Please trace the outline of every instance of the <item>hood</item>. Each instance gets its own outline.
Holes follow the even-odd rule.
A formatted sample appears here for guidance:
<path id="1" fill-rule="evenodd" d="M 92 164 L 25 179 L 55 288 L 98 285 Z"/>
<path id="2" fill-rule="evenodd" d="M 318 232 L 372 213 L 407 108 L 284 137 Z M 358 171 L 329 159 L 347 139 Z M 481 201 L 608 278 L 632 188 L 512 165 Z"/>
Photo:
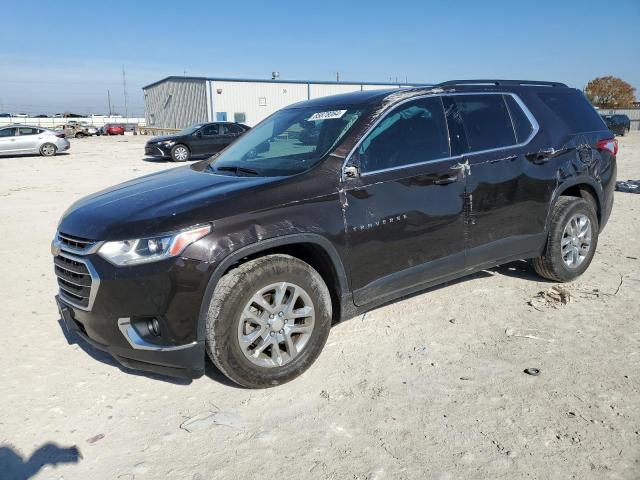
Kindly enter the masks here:
<path id="1" fill-rule="evenodd" d="M 170 135 L 153 137 L 146 143 L 156 143 L 170 140 L 174 140 L 180 137 L 181 137 L 181 135 L 176 134 Z"/>
<path id="2" fill-rule="evenodd" d="M 88 196 L 74 203 L 64 214 L 59 225 L 59 231 L 72 235 L 93 240 L 115 240 L 130 239 L 167 232 L 214 220 L 224 215 L 224 208 L 218 204 L 250 189 L 275 182 L 283 177 L 250 177 L 221 175 L 197 171 L 190 166 L 184 166 L 152 174 L 129 181 Z"/>

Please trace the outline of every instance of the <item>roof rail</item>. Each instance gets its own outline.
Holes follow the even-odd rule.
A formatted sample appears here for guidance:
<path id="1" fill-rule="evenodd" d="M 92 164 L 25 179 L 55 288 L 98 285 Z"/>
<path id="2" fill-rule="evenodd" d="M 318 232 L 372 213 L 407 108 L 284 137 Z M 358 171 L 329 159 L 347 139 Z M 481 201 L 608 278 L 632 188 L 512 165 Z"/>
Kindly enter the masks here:
<path id="1" fill-rule="evenodd" d="M 511 80 L 489 79 L 480 79 L 478 80 L 453 80 L 440 83 L 436 85 L 438 87 L 460 85 L 490 85 L 501 86 L 505 85 L 514 86 L 524 85 L 533 86 L 566 87 L 568 86 L 564 83 L 556 82 L 521 80 Z"/>

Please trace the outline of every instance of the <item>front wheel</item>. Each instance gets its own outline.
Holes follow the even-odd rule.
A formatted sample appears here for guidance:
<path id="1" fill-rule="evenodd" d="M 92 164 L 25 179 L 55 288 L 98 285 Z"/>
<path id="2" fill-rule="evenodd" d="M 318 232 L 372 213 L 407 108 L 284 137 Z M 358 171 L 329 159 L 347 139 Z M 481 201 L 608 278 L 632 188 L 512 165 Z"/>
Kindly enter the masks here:
<path id="1" fill-rule="evenodd" d="M 190 156 L 190 152 L 188 148 L 184 145 L 179 144 L 174 146 L 171 150 L 171 157 L 174 162 L 183 162 L 188 160 Z"/>
<path id="2" fill-rule="evenodd" d="M 57 148 L 54 144 L 50 143 L 46 143 L 41 146 L 40 150 L 40 154 L 43 156 L 53 156 L 57 153 Z"/>
<path id="3" fill-rule="evenodd" d="M 553 209 L 546 246 L 542 256 L 533 259 L 533 266 L 538 274 L 550 280 L 561 282 L 571 281 L 584 273 L 592 261 L 597 245 L 599 229 L 597 216 L 592 205 L 582 198 L 560 196 Z"/>
<path id="4" fill-rule="evenodd" d="M 85 136 L 84 133 L 80 132 L 79 132 L 75 134 L 75 138 L 79 138 L 80 139 L 84 137 Z"/>
<path id="5" fill-rule="evenodd" d="M 250 388 L 260 388 L 273 386 L 289 381 L 303 373 L 318 357 L 329 335 L 332 317 L 331 298 L 327 287 L 318 272 L 305 262 L 289 255 L 275 254 L 249 261 L 230 271 L 220 279 L 210 300 L 206 321 L 207 332 L 206 341 L 208 355 L 221 372 L 237 384 Z"/>

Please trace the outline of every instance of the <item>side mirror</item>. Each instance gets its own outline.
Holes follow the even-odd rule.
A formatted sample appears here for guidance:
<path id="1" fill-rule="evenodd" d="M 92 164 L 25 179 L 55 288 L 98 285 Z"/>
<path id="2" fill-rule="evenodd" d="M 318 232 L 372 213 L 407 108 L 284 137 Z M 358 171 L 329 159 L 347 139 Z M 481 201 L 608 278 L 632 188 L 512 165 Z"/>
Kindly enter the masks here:
<path id="1" fill-rule="evenodd" d="M 270 150 L 270 145 L 268 141 L 265 141 L 261 143 L 256 147 L 256 152 L 259 153 L 257 154 L 266 152 Z"/>
<path id="2" fill-rule="evenodd" d="M 202 131 L 197 131 L 195 134 L 197 138 L 202 138 Z"/>

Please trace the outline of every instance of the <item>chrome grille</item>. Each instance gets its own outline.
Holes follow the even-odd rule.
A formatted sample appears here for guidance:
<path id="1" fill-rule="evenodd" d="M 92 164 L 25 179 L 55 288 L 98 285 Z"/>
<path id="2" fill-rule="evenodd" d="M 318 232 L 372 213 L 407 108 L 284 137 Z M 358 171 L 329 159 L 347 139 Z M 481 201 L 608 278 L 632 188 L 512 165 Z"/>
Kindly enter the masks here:
<path id="1" fill-rule="evenodd" d="M 57 240 L 59 243 L 61 248 L 76 253 L 84 254 L 92 252 L 95 247 L 98 243 L 96 241 L 59 232 L 57 234 Z"/>
<path id="2" fill-rule="evenodd" d="M 91 310 L 100 281 L 99 276 L 86 256 L 96 252 L 103 243 L 88 239 L 63 233 L 57 232 L 52 245 L 52 253 L 54 257 L 54 271 L 57 278 L 60 298 L 67 303 L 83 310 Z"/>

